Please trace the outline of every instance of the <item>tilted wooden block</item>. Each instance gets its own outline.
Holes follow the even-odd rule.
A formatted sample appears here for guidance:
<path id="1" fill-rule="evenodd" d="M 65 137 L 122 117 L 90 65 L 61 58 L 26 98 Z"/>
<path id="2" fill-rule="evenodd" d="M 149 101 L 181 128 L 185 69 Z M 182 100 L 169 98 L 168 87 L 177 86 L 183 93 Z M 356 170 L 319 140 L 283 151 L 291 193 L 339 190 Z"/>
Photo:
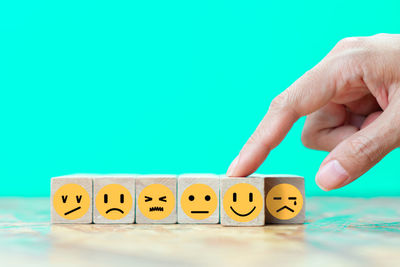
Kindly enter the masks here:
<path id="1" fill-rule="evenodd" d="M 135 176 L 131 175 L 105 175 L 103 176 L 95 177 L 93 181 L 94 204 L 93 215 L 93 223 L 103 223 L 107 224 L 116 223 L 134 223 L 135 217 Z"/>
<path id="2" fill-rule="evenodd" d="M 264 179 L 255 177 L 249 178 L 227 177 L 223 176 L 220 181 L 220 190 L 221 202 L 223 207 L 221 210 L 221 224 L 228 226 L 259 226 L 264 225 L 265 221 L 264 200 Z"/>
<path id="3" fill-rule="evenodd" d="M 175 175 L 142 175 L 135 178 L 136 184 L 136 223 L 177 223 L 176 194 L 177 179 Z"/>
<path id="4" fill-rule="evenodd" d="M 70 175 L 51 178 L 51 223 L 92 223 L 92 180 L 95 175 Z"/>
<path id="5" fill-rule="evenodd" d="M 287 175 L 253 175 L 256 177 L 260 177 L 264 178 L 265 184 L 265 193 L 266 207 L 265 211 L 266 221 L 267 224 L 300 224 L 305 222 L 305 197 L 304 178 L 299 176 Z"/>
<path id="6" fill-rule="evenodd" d="M 178 223 L 190 223 L 213 224 L 219 224 L 219 176 L 212 174 L 185 174 L 178 177 Z"/>

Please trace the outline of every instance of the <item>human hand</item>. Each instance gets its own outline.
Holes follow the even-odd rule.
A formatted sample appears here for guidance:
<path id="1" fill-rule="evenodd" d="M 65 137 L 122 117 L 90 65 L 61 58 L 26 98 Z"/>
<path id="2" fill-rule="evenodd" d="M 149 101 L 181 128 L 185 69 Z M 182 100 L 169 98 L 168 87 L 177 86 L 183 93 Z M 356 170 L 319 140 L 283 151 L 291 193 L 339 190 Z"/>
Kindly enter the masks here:
<path id="1" fill-rule="evenodd" d="M 246 176 L 254 172 L 266 158 L 271 150 L 275 148 L 283 139 L 294 123 L 302 116 L 307 116 L 302 135 L 302 142 L 306 147 L 319 150 L 330 151 L 329 155 L 324 159 L 316 176 L 316 182 L 324 190 L 336 189 L 345 186 L 359 177 L 371 168 L 392 150 L 400 146 L 400 35 L 379 34 L 371 37 L 354 37 L 341 40 L 323 60 L 301 77 L 272 101 L 267 113 L 259 125 L 230 166 L 227 173 L 228 176 Z"/>

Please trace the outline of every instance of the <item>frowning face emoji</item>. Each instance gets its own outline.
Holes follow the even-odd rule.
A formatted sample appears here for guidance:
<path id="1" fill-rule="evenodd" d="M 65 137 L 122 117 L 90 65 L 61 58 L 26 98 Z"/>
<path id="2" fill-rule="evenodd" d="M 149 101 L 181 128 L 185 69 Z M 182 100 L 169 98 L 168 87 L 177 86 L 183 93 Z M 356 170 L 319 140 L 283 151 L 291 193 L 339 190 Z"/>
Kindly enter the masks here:
<path id="1" fill-rule="evenodd" d="M 301 210 L 303 206 L 303 198 L 301 192 L 293 185 L 283 183 L 285 184 L 279 184 L 273 187 L 268 193 L 266 199 L 266 205 L 269 212 L 272 216 L 278 219 L 283 220 L 288 220 L 294 218 Z"/>
<path id="2" fill-rule="evenodd" d="M 119 184 L 109 184 L 100 189 L 96 197 L 96 208 L 102 216 L 110 220 L 117 220 L 121 219 L 127 215 L 131 211 L 133 203 L 132 195 L 127 188 Z"/>
<path id="3" fill-rule="evenodd" d="M 88 193 L 81 185 L 75 184 L 65 184 L 58 189 L 55 193 L 53 197 L 53 205 L 55 210 L 62 218 L 70 220 L 75 220 L 80 218 L 88 212 L 90 205 L 91 200 Z"/>
<path id="4" fill-rule="evenodd" d="M 259 190 L 254 186 L 250 184 L 244 183 L 240 183 L 232 186 L 227 190 L 223 198 L 223 207 L 227 215 L 232 219 L 239 222 L 248 222 L 258 217 L 258 216 L 263 208 L 263 198 Z"/>
<path id="5" fill-rule="evenodd" d="M 175 197 L 171 190 L 167 186 L 160 184 L 151 184 L 143 189 L 139 195 L 138 206 L 142 214 L 148 218 L 152 220 L 159 220 L 163 219 L 167 217 L 171 214 L 175 207 Z"/>

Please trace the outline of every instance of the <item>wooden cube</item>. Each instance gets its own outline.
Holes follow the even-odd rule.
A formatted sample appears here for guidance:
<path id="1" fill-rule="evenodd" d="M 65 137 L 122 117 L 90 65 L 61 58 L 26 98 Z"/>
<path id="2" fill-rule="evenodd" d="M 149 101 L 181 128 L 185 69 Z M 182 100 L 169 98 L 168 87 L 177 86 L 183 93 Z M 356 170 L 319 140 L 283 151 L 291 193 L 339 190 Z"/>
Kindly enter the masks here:
<path id="1" fill-rule="evenodd" d="M 219 224 L 219 176 L 212 174 L 185 174 L 178 177 L 178 223 L 190 223 L 213 224 Z"/>
<path id="2" fill-rule="evenodd" d="M 129 224 L 134 223 L 135 217 L 135 175 L 105 175 L 103 176 L 95 177 L 93 181 L 93 189 L 94 197 L 93 202 L 94 206 L 93 211 L 93 223 L 100 223 L 109 224 L 116 223 L 120 224 L 125 223 Z"/>
<path id="3" fill-rule="evenodd" d="M 265 224 L 264 197 L 264 179 L 255 177 L 229 177 L 223 176 L 220 181 L 220 196 L 222 208 L 221 211 L 221 224 L 227 226 L 261 226 Z"/>
<path id="4" fill-rule="evenodd" d="M 143 175 L 138 177 L 135 179 L 136 187 L 136 223 L 177 223 L 176 195 L 177 179 L 175 175 Z"/>
<path id="5" fill-rule="evenodd" d="M 69 175 L 51 178 L 51 223 L 92 223 L 92 182 L 94 175 L 75 174 L 77 175 Z"/>
<path id="6" fill-rule="evenodd" d="M 288 175 L 253 175 L 256 177 L 260 177 L 264 178 L 265 184 L 265 195 L 266 207 L 265 212 L 266 220 L 266 224 L 302 224 L 305 220 L 305 197 L 304 178 L 300 176 Z"/>

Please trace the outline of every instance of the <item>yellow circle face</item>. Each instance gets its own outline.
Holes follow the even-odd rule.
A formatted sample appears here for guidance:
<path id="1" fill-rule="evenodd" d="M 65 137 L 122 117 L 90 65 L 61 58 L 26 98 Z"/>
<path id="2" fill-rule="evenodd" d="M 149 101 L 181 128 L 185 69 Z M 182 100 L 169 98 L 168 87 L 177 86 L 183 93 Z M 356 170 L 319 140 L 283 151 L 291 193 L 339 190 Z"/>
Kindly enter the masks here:
<path id="1" fill-rule="evenodd" d="M 151 184 L 143 189 L 139 195 L 138 206 L 143 215 L 152 220 L 159 220 L 163 219 L 167 217 L 171 214 L 175 207 L 175 197 L 171 190 L 167 186 L 160 184 Z"/>
<path id="2" fill-rule="evenodd" d="M 131 211 L 133 203 L 132 195 L 127 188 L 119 184 L 109 184 L 100 189 L 97 195 L 95 200 L 96 208 L 101 215 L 107 219 L 112 220 L 118 220 L 124 218 Z"/>
<path id="3" fill-rule="evenodd" d="M 218 199 L 216 194 L 213 189 L 209 186 L 204 184 L 193 184 L 186 188 L 182 194 L 181 199 L 181 206 L 186 215 L 193 219 L 200 220 L 206 219 L 212 215 L 215 211 L 217 207 L 218 203 Z"/>
<path id="4" fill-rule="evenodd" d="M 223 207 L 227 215 L 232 219 L 239 222 L 248 222 L 258 217 L 263 207 L 263 198 L 259 190 L 254 186 L 250 184 L 244 183 L 240 183 L 232 186 L 227 190 L 223 198 Z"/>
<path id="5" fill-rule="evenodd" d="M 278 184 L 271 189 L 268 193 L 266 197 L 266 205 L 269 212 L 272 216 L 278 219 L 283 220 L 288 220 L 293 218 L 301 211 L 303 204 L 303 197 L 300 191 L 294 186 L 290 184 Z"/>
<path id="6" fill-rule="evenodd" d="M 80 218 L 85 215 L 88 211 L 90 206 L 91 200 L 88 193 L 81 185 L 75 184 L 65 184 L 58 189 L 55 193 L 53 197 L 53 205 L 56 212 L 63 218 L 69 220 L 75 220 Z"/>

